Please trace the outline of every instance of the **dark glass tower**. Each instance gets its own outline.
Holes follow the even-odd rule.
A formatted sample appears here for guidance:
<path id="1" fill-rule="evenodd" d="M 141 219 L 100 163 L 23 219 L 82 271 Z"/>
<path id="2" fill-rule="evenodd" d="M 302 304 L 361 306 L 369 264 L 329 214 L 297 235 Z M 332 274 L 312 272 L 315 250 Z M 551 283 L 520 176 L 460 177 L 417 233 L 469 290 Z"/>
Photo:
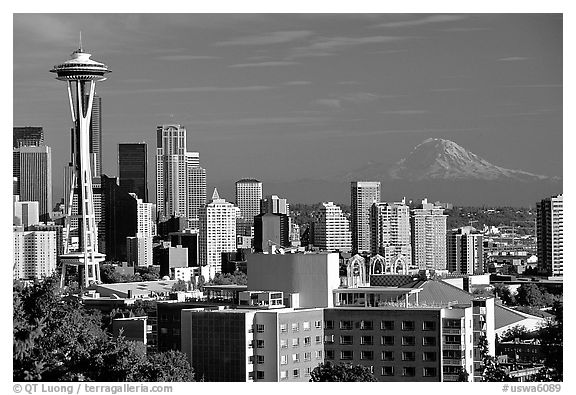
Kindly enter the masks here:
<path id="1" fill-rule="evenodd" d="M 119 181 L 121 187 L 125 187 L 131 192 L 136 193 L 138 197 L 144 202 L 148 202 L 147 171 L 147 143 L 119 143 L 118 150 Z"/>

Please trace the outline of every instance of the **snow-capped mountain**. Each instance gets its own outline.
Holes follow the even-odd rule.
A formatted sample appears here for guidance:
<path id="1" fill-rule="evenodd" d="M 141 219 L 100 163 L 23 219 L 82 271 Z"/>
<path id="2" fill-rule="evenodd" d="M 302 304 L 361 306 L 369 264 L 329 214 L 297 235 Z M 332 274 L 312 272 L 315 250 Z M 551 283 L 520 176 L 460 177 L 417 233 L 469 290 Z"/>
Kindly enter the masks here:
<path id="1" fill-rule="evenodd" d="M 512 180 L 528 182 L 548 179 L 548 177 L 517 170 L 511 170 L 493 164 L 457 144 L 452 141 L 438 138 L 429 138 L 415 147 L 410 154 L 388 170 L 386 175 L 382 174 L 383 178 L 411 181 L 438 180 L 478 180 L 497 181 Z"/>

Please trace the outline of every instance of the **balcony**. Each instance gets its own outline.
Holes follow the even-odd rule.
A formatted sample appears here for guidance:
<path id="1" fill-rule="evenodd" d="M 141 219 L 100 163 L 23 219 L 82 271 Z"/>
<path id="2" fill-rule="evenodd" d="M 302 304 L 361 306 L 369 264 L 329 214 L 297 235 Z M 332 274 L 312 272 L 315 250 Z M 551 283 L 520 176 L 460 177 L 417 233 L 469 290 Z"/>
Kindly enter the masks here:
<path id="1" fill-rule="evenodd" d="M 445 328 L 447 327 L 443 328 L 443 334 L 447 335 L 450 334 L 456 335 L 460 335 L 462 331 L 460 328 Z"/>
<path id="2" fill-rule="evenodd" d="M 449 374 L 444 374 L 443 377 L 443 381 L 446 382 L 457 382 L 458 380 L 459 375 Z"/>
<path id="3" fill-rule="evenodd" d="M 460 359 L 452 359 L 444 358 L 443 360 L 443 364 L 446 366 L 465 366 L 465 360 L 464 358 Z"/>
<path id="4" fill-rule="evenodd" d="M 446 350 L 465 350 L 465 345 L 463 344 L 449 344 L 443 343 L 443 349 Z"/>

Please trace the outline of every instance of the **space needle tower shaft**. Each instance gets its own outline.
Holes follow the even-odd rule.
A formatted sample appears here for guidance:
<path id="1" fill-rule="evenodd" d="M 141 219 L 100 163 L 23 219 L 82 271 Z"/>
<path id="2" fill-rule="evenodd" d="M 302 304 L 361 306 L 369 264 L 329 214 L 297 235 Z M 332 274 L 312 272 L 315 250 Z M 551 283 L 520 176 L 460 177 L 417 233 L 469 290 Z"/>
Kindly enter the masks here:
<path id="1" fill-rule="evenodd" d="M 66 267 L 71 266 L 77 266 L 82 274 L 82 282 L 85 287 L 100 281 L 99 263 L 104 260 L 104 255 L 98 252 L 97 230 L 93 197 L 89 145 L 89 133 L 96 82 L 106 80 L 105 75 L 110 71 L 106 65 L 90 59 L 91 54 L 83 52 L 81 38 L 79 48 L 72 53 L 70 59 L 56 66 L 50 71 L 57 74 L 56 79 L 66 82 L 72 119 L 74 126 L 74 141 L 73 174 L 71 178 L 70 190 L 72 195 L 76 188 L 78 196 L 78 230 L 79 242 L 77 251 L 71 251 L 70 244 L 66 242 L 65 253 L 61 256 L 62 268 L 62 286 L 65 279 Z M 68 201 L 67 213 L 71 215 L 72 197 Z M 67 227 L 69 231 L 69 217 Z"/>

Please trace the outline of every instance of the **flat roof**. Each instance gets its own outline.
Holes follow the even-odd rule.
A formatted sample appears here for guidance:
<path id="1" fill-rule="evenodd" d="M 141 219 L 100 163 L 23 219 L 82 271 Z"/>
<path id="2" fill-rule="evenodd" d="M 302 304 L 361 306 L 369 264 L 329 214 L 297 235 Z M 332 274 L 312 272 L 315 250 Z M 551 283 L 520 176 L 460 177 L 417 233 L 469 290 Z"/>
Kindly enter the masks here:
<path id="1" fill-rule="evenodd" d="M 127 283 L 100 284 L 96 285 L 96 290 L 105 289 L 112 291 L 121 292 L 127 293 L 130 290 L 142 291 L 157 292 L 172 292 L 172 287 L 178 280 L 159 280 L 157 281 L 129 282 Z"/>

